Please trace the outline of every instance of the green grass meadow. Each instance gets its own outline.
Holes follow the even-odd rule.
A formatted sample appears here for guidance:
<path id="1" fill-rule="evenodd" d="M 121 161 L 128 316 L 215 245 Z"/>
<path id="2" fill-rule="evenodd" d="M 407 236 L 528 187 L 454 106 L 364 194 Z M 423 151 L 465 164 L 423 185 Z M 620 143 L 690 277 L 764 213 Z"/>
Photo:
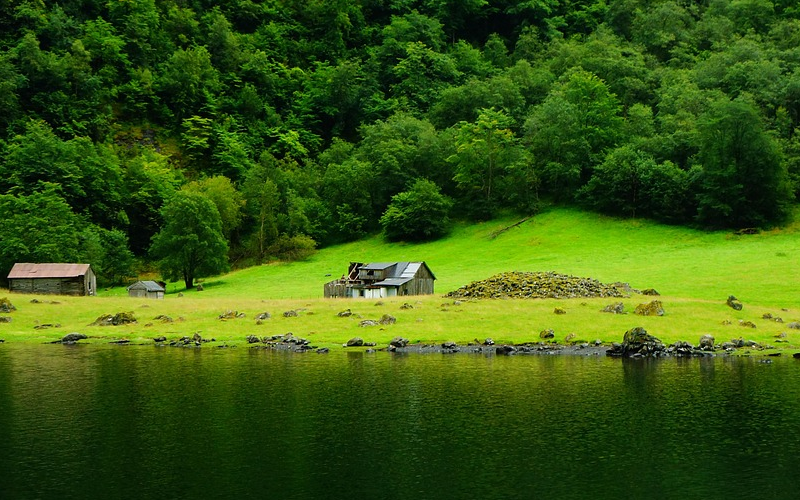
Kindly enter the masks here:
<path id="1" fill-rule="evenodd" d="M 8 295 L 18 310 L 9 314 L 12 323 L 0 323 L 0 338 L 8 342 L 49 342 L 73 331 L 88 334 L 90 343 L 121 339 L 144 343 L 161 334 L 173 339 L 198 332 L 207 339 L 243 345 L 248 334 L 263 336 L 290 333 L 310 339 L 315 346 L 337 346 L 357 335 L 382 347 L 395 335 L 426 343 L 492 338 L 497 342 L 538 342 L 540 330 L 553 329 L 559 342 L 573 332 L 576 340 L 618 342 L 627 329 L 640 325 L 665 342 L 684 340 L 696 344 L 703 333 L 713 334 L 719 342 L 740 337 L 784 349 L 800 349 L 800 330 L 788 329 L 788 323 L 800 320 L 800 270 L 797 265 L 800 249 L 800 226 L 794 223 L 779 229 L 752 235 L 736 235 L 730 232 L 707 232 L 637 220 L 621 220 L 571 209 L 552 209 L 511 228 L 519 219 L 507 218 L 480 224 L 458 226 L 449 237 L 427 244 L 387 243 L 378 236 L 321 250 L 305 262 L 262 265 L 203 280 L 204 291 L 184 290 L 182 283 L 170 283 L 164 301 L 128 298 L 124 288 L 105 290 L 96 297 L 53 297 Z M 641 317 L 631 313 L 636 305 L 653 299 L 639 294 L 622 300 L 630 314 L 618 315 L 598 312 L 615 299 L 525 300 L 469 300 L 457 305 L 442 295 L 463 285 L 506 271 L 549 271 L 594 278 L 607 283 L 623 281 L 638 289 L 655 288 L 667 314 L 661 317 Z M 322 299 L 323 284 L 344 274 L 349 262 L 419 261 L 426 261 L 436 276 L 436 295 L 375 300 Z M 114 327 L 87 326 L 100 315 L 133 310 L 138 319 L 137 324 Z M 359 327 L 359 319 L 377 319 L 385 313 L 397 317 L 396 324 L 379 327 Z M 745 303 L 743 311 L 735 311 L 724 304 L 731 293 Z M 222 322 L 217 316 L 229 310 L 244 312 L 246 317 Z M 268 311 L 273 317 L 257 326 L 253 316 Z M 356 314 L 347 318 L 337 317 L 338 312 L 349 308 Z M 762 318 L 766 312 L 784 319 L 783 323 Z M 152 319 L 162 314 L 174 318 L 167 324 Z M 282 317 L 287 310 L 299 310 L 298 317 Z M 739 320 L 751 321 L 757 328 L 740 327 Z M 563 307 L 568 314 L 554 315 L 554 307 Z M 29 302 L 34 298 L 59 304 Z M 44 324 L 61 325 L 57 327 L 35 329 Z M 414 309 L 399 308 L 407 301 Z"/>

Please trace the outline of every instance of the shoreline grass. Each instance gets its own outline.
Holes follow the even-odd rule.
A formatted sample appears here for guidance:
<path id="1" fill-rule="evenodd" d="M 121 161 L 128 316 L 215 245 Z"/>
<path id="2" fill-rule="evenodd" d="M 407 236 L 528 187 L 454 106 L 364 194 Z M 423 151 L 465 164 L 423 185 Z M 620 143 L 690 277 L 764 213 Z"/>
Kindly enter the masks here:
<path id="1" fill-rule="evenodd" d="M 144 343 L 159 335 L 176 338 L 195 334 L 231 344 L 243 344 L 247 335 L 268 336 L 290 333 L 310 340 L 315 345 L 332 348 L 356 336 L 384 347 L 395 335 L 426 343 L 455 342 L 462 344 L 489 337 L 500 343 L 539 342 L 539 331 L 552 328 L 559 343 L 572 332 L 576 340 L 620 342 L 625 331 L 640 325 L 667 344 L 680 340 L 696 344 L 702 334 L 713 334 L 719 343 L 740 337 L 786 350 L 800 349 L 800 331 L 788 328 L 788 322 L 800 321 L 800 297 L 794 284 L 800 281 L 800 269 L 793 264 L 800 256 L 800 234 L 797 224 L 759 234 L 739 236 L 729 232 L 707 232 L 637 220 L 621 220 L 571 209 L 552 209 L 495 236 L 498 231 L 519 221 L 515 217 L 457 227 L 448 238 L 425 244 L 387 243 L 377 237 L 323 249 L 306 261 L 258 266 L 203 280 L 204 291 L 184 290 L 181 283 L 169 283 L 164 301 L 128 298 L 123 287 L 101 291 L 98 297 L 72 297 L 7 294 L 18 310 L 9 314 L 12 323 L 0 323 L 0 339 L 10 342 L 51 342 L 73 331 L 87 334 L 90 343 L 123 339 Z M 662 317 L 642 317 L 631 314 L 636 305 L 653 299 L 636 294 L 622 301 L 630 314 L 618 315 L 598 312 L 615 299 L 529 299 L 464 301 L 459 307 L 442 295 L 465 284 L 507 271 L 550 271 L 597 279 L 606 283 L 623 281 L 639 289 L 656 288 L 667 313 Z M 323 283 L 341 275 L 350 261 L 390 261 L 425 260 L 437 276 L 436 295 L 385 299 L 380 307 L 373 299 L 322 299 Z M 137 324 L 112 327 L 88 326 L 100 315 L 131 311 L 139 318 Z M 360 328 L 357 319 L 378 319 L 383 313 L 397 317 L 396 325 Z M 245 312 L 246 318 L 221 322 L 217 317 L 229 310 Z M 731 293 L 745 303 L 743 311 L 735 311 L 724 304 Z M 273 317 L 256 326 L 254 316 L 268 311 Z M 337 313 L 349 307 L 355 314 L 349 318 L 339 318 Z M 761 318 L 767 313 L 783 318 L 783 324 Z M 283 318 L 283 311 L 300 310 L 298 318 Z M 166 324 L 152 319 L 162 314 L 176 321 Z M 739 320 L 753 322 L 757 329 L 739 327 Z M 555 306 L 568 310 L 566 315 L 553 314 Z M 58 328 L 34 329 L 44 324 L 61 324 Z M 415 308 L 399 309 L 405 301 Z"/>

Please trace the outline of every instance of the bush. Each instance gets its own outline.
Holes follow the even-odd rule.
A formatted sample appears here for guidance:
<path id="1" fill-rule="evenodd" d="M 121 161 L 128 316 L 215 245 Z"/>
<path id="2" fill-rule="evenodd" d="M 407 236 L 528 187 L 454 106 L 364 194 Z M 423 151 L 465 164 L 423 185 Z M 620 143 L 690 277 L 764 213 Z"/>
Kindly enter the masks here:
<path id="1" fill-rule="evenodd" d="M 306 259 L 312 255 L 316 249 L 316 243 L 311 237 L 301 234 L 290 236 L 286 234 L 282 234 L 277 239 L 268 249 L 268 253 L 275 258 L 286 261 L 297 261 Z"/>
<path id="2" fill-rule="evenodd" d="M 449 212 L 453 204 L 450 198 L 441 194 L 438 186 L 434 183 L 425 179 L 418 179 L 409 190 L 395 195 L 380 220 L 380 224 L 387 238 L 392 241 L 404 240 L 411 241 L 422 241 L 435 239 L 447 234 L 450 228 Z"/>

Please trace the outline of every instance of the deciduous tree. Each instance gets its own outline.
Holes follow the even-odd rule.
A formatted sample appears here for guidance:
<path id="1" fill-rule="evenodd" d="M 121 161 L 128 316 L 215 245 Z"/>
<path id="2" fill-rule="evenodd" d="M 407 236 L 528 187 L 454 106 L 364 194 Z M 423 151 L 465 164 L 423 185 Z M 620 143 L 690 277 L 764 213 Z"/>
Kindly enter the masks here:
<path id="1" fill-rule="evenodd" d="M 186 191 L 179 191 L 164 206 L 162 213 L 164 224 L 161 230 L 154 236 L 150 251 L 153 258 L 157 259 L 160 270 L 167 279 L 173 280 L 182 278 L 187 289 L 194 288 L 194 279 L 223 272 L 228 269 L 228 246 L 223 235 L 220 215 L 214 203 L 203 194 Z"/>

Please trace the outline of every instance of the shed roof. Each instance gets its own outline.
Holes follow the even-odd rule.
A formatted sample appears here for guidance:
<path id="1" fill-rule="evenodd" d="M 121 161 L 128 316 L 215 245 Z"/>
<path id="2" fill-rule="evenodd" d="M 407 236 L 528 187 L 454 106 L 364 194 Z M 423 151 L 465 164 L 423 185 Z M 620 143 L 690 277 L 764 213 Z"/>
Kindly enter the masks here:
<path id="1" fill-rule="evenodd" d="M 143 289 L 149 292 L 164 292 L 166 289 L 156 282 L 151 280 L 145 280 L 143 281 L 138 281 L 127 287 L 127 290 L 136 289 Z"/>
<path id="2" fill-rule="evenodd" d="M 368 263 L 361 266 L 361 269 L 370 270 L 383 270 L 393 266 L 397 264 L 396 262 L 387 262 L 383 263 L 377 262 L 379 263 Z"/>
<path id="3" fill-rule="evenodd" d="M 374 285 L 380 285 L 384 284 L 392 286 L 398 286 L 414 278 L 421 267 L 424 265 L 434 280 L 436 277 L 424 261 L 419 262 L 400 262 L 378 263 L 371 263 L 365 264 L 359 269 L 372 270 L 389 270 L 390 274 L 386 276 L 384 280 Z M 390 280 L 394 281 L 401 280 L 399 283 L 390 283 Z"/>
<path id="4" fill-rule="evenodd" d="M 60 263 L 16 263 L 12 268 L 7 278 L 11 279 L 60 278 L 72 278 L 86 275 L 90 269 L 90 264 Z"/>
<path id="5" fill-rule="evenodd" d="M 373 287 L 374 286 L 391 286 L 398 287 L 412 280 L 414 277 L 409 277 L 407 278 L 390 278 L 374 283 Z"/>

